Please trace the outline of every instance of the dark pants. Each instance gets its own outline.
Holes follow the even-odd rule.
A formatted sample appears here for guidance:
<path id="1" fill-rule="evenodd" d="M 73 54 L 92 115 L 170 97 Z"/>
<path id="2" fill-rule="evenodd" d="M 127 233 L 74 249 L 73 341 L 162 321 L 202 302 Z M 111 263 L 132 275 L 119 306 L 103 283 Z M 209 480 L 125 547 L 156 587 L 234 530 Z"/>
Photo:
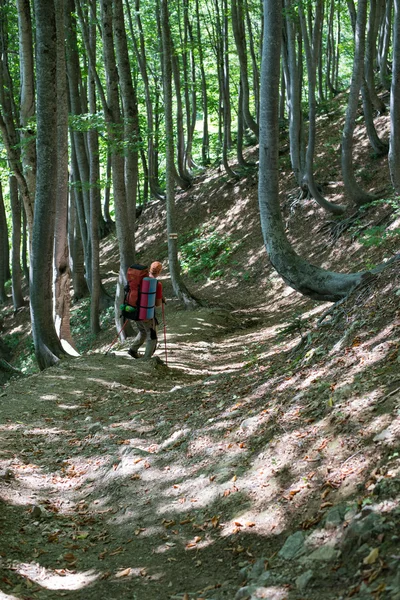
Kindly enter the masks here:
<path id="1" fill-rule="evenodd" d="M 157 335 L 155 319 L 149 319 L 151 320 L 137 321 L 136 324 L 138 329 L 138 333 L 134 339 L 130 350 L 137 352 L 144 342 L 146 342 L 144 357 L 149 358 L 153 355 L 156 349 L 157 343 Z"/>

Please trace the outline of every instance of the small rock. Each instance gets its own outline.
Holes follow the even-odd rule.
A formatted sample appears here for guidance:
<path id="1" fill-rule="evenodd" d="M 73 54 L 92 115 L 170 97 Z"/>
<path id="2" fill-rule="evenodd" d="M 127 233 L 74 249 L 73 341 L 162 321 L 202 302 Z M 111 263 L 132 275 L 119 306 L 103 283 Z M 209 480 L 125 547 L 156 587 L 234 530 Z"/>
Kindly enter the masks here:
<path id="1" fill-rule="evenodd" d="M 32 518 L 37 519 L 41 517 L 42 513 L 42 512 L 41 508 L 37 505 L 36 505 L 32 508 L 31 513 Z"/>
<path id="2" fill-rule="evenodd" d="M 235 596 L 235 600 L 239 600 L 243 599 L 248 600 L 248 598 L 252 596 L 253 592 L 257 589 L 257 585 L 251 585 L 249 586 L 245 586 L 239 589 Z"/>
<path id="3" fill-rule="evenodd" d="M 101 424 L 97 422 L 98 423 L 94 423 L 88 427 L 88 433 L 91 435 L 93 435 L 99 431 L 103 428 Z"/>
<path id="4" fill-rule="evenodd" d="M 299 576 L 298 576 L 295 582 L 296 584 L 297 589 L 302 593 L 304 593 L 308 585 L 312 578 L 313 578 L 314 574 L 312 570 L 308 570 Z"/>
<path id="5" fill-rule="evenodd" d="M 304 552 L 304 545 L 305 537 L 303 531 L 298 531 L 292 535 L 287 538 L 284 545 L 277 555 L 286 560 L 290 560 L 298 556 Z"/>
<path id="6" fill-rule="evenodd" d="M 394 439 L 394 433 L 388 429 L 385 429 L 379 433 L 374 436 L 373 441 L 375 442 L 384 441 L 388 441 Z"/>
<path id="7" fill-rule="evenodd" d="M 333 560 L 337 558 L 337 550 L 332 546 L 328 545 L 324 545 L 317 549 L 305 558 L 306 562 L 315 561 L 328 562 Z"/>
<path id="8" fill-rule="evenodd" d="M 259 558 L 253 566 L 249 574 L 248 573 L 248 578 L 251 580 L 258 580 L 258 578 L 262 575 L 265 570 L 265 558 Z"/>
<path id="9" fill-rule="evenodd" d="M 325 517 L 325 527 L 328 529 L 333 529 L 340 526 L 342 524 L 344 516 L 343 513 L 343 508 L 339 506 L 331 508 L 328 512 Z"/>

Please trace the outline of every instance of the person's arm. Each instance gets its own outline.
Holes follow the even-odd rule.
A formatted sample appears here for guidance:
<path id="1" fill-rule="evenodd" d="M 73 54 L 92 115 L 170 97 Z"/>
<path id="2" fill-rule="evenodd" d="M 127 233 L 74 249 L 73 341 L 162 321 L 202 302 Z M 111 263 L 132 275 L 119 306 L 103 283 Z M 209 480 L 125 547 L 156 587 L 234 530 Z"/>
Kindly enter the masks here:
<path id="1" fill-rule="evenodd" d="M 158 308 L 160 307 L 165 300 L 163 297 L 162 289 L 162 285 L 161 282 L 158 282 L 157 285 L 156 294 L 155 307 Z"/>

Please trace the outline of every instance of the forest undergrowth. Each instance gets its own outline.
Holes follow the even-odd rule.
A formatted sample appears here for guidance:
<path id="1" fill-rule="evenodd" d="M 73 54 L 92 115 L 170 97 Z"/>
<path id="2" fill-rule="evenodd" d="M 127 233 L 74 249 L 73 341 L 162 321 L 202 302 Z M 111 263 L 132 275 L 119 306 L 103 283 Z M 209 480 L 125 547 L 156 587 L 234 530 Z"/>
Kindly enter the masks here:
<path id="1" fill-rule="evenodd" d="M 361 212 L 350 211 L 345 219 L 330 220 L 311 199 L 297 200 L 286 154 L 281 159 L 282 206 L 288 235 L 299 254 L 326 268 L 347 271 L 371 269 L 385 261 L 387 266 L 338 304 L 314 302 L 287 288 L 268 263 L 259 226 L 256 172 L 232 182 L 217 167 L 201 175 L 190 189 L 176 197 L 180 216 L 182 265 L 190 290 L 203 301 L 200 310 L 184 311 L 173 297 L 167 270 L 162 280 L 166 291 L 166 347 L 161 326 L 156 359 L 136 361 L 127 355 L 128 342 L 111 345 L 115 337 L 111 314 L 104 314 L 99 338 L 90 337 L 86 300 L 74 306 L 74 330 L 81 357 L 32 374 L 28 307 L 13 314 L 11 304 L 1 310 L 1 336 L 10 343 L 10 362 L 27 374 L 10 378 L 0 390 L 0 600 L 56 599 L 211 600 L 250 598 L 309 600 L 349 598 L 400 599 L 400 352 L 399 207 L 382 182 L 388 180 L 386 160 L 371 157 L 361 125 L 358 136 L 364 141 L 357 174 L 369 189 L 383 197 Z M 144 209 L 137 227 L 139 261 L 166 260 L 165 210 L 161 202 L 152 202 Z M 342 200 L 336 121 L 325 129 L 317 166 L 318 178 L 331 201 Z M 115 241 L 111 236 L 103 242 L 102 271 L 104 283 L 112 292 L 117 276 Z M 377 122 L 384 136 L 387 120 L 380 116 Z"/>

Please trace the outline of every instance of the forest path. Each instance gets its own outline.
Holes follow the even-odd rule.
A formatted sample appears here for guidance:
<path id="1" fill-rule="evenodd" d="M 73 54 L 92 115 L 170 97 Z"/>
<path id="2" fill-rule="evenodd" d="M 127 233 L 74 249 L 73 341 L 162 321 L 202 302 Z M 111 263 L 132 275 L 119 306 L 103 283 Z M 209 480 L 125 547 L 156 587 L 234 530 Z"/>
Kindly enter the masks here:
<path id="1" fill-rule="evenodd" d="M 129 344 L 113 347 L 110 353 L 91 353 L 12 384 L 1 394 L 0 512 L 0 600 L 22 600 L 68 598 L 80 600 L 227 600 L 253 598 L 321 600 L 341 598 L 339 589 L 349 591 L 359 561 L 369 554 L 369 546 L 358 556 L 356 550 L 366 535 L 377 536 L 370 545 L 383 547 L 384 519 L 355 532 L 361 521 L 357 502 L 358 486 L 365 486 L 372 466 L 380 459 L 372 437 L 397 421 L 391 418 L 396 401 L 396 366 L 387 375 L 388 394 L 375 413 L 372 405 L 373 389 L 359 398 L 359 383 L 332 409 L 324 397 L 330 383 L 321 379 L 322 367 L 315 365 L 296 375 L 290 350 L 299 340 L 279 334 L 291 309 L 291 297 L 269 310 L 234 314 L 218 308 L 186 312 L 167 307 L 167 366 L 165 362 L 162 326 L 157 357 L 148 361 L 131 359 L 126 351 Z M 392 531 L 400 524 L 400 514 L 386 508 Z M 384 568 L 371 558 L 377 586 Z M 347 530 L 355 535 L 348 543 Z M 245 580 L 250 585 L 238 591 Z M 354 356 L 348 353 L 350 367 Z"/>
<path id="2" fill-rule="evenodd" d="M 231 598 L 237 586 L 238 563 L 251 563 L 253 555 L 231 539 L 234 515 L 249 504 L 248 491 L 239 491 L 234 481 L 248 467 L 245 443 L 225 441 L 242 408 L 236 400 L 252 387 L 242 374 L 240 383 L 229 378 L 244 367 L 245 345 L 255 343 L 254 321 L 239 319 L 221 309 L 202 309 L 198 311 L 167 314 L 167 366 L 156 359 L 135 361 L 118 345 L 109 354 L 91 353 L 11 384 L 1 396 L 1 460 L 0 483 L 2 506 L 0 525 L 2 541 L 0 565 L 4 598 L 91 598 L 157 600 L 170 598 L 201 597 L 205 589 L 206 597 Z M 165 361 L 163 332 L 160 326 L 158 356 Z"/>

